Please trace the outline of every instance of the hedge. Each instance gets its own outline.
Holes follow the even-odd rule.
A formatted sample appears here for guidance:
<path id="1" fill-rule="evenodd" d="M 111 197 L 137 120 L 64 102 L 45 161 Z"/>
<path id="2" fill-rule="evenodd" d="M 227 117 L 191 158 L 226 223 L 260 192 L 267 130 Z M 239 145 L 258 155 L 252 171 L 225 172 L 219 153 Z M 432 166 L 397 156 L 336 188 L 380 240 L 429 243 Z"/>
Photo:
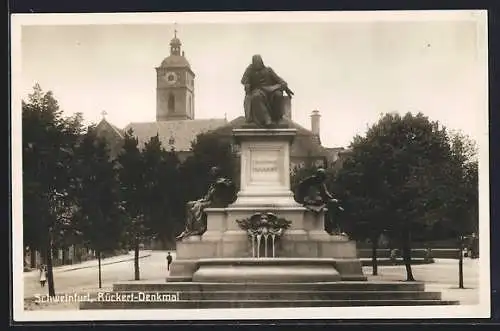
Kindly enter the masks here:
<path id="1" fill-rule="evenodd" d="M 431 249 L 431 257 L 439 259 L 458 259 L 460 250 L 458 249 Z M 412 258 L 425 258 L 427 255 L 427 249 L 412 249 Z M 358 258 L 372 258 L 372 249 L 358 249 Z M 377 258 L 390 258 L 390 249 L 377 249 Z M 399 251 L 398 257 L 402 256 L 400 251 Z"/>

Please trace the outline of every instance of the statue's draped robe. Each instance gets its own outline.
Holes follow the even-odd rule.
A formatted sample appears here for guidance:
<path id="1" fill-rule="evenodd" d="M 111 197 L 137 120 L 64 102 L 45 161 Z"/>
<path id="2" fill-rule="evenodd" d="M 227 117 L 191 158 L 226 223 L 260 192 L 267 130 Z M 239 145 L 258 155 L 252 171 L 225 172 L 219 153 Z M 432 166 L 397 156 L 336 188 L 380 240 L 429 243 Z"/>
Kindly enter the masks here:
<path id="1" fill-rule="evenodd" d="M 186 213 L 187 218 L 186 223 L 186 227 L 183 233 L 177 237 L 180 238 L 192 235 L 199 235 L 204 233 L 207 225 L 204 210 L 209 207 L 224 207 L 231 202 L 232 202 L 234 194 L 234 186 L 231 180 L 221 177 L 211 184 L 210 185 L 207 192 L 203 198 L 193 201 L 187 202 L 186 207 L 187 208 Z"/>
<path id="2" fill-rule="evenodd" d="M 256 69 L 251 65 L 246 69 L 241 82 L 245 85 L 249 85 L 249 91 L 247 91 L 244 102 L 245 118 L 248 123 L 254 123 L 260 126 L 266 126 L 272 123 L 279 122 L 283 116 L 283 89 L 286 85 L 286 82 L 276 74 L 272 68 L 268 67 L 264 67 L 261 69 Z"/>

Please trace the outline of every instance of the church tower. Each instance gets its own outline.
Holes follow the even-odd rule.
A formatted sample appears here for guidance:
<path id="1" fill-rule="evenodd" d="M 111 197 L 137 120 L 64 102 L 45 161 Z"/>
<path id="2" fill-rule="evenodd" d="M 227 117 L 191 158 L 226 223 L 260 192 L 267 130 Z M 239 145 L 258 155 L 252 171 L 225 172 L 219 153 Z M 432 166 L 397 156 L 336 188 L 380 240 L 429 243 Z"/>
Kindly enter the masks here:
<path id="1" fill-rule="evenodd" d="M 193 120 L 195 115 L 194 112 L 194 82 L 195 74 L 191 69 L 189 63 L 185 57 L 184 51 L 181 52 L 181 41 L 177 37 L 177 30 L 174 30 L 174 37 L 170 43 L 170 55 L 162 61 L 161 66 L 156 68 L 157 78 L 157 84 L 156 93 L 157 97 L 156 118 L 157 121 L 187 120 Z"/>

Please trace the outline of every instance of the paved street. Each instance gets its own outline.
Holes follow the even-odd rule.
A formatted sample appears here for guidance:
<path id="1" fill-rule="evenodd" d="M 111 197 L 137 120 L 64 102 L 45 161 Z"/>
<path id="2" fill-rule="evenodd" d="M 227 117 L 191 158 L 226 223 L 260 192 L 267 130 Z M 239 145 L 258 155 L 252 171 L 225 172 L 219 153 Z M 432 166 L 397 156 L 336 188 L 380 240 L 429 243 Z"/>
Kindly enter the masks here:
<path id="1" fill-rule="evenodd" d="M 463 304 L 474 304 L 478 303 L 479 273 L 478 259 L 466 259 L 464 261 L 464 285 L 465 289 L 458 289 L 458 260 L 452 259 L 436 259 L 434 264 L 413 265 L 412 270 L 415 280 L 426 282 L 426 290 L 431 291 L 441 291 L 444 300 L 458 300 Z M 363 267 L 363 270 L 368 279 L 377 280 L 406 280 L 406 270 L 403 264 L 400 266 L 384 266 L 378 268 L 378 276 L 372 276 L 372 267 Z"/>
<path id="2" fill-rule="evenodd" d="M 412 266 L 413 272 L 416 280 L 425 282 L 428 291 L 443 291 L 443 300 L 459 300 L 465 304 L 473 304 L 478 302 L 478 260 L 465 259 L 464 264 L 464 283 L 466 290 L 456 289 L 458 285 L 458 260 L 438 260 L 433 264 Z M 56 292 L 69 294 L 77 292 L 96 291 L 98 287 L 98 274 L 97 261 L 84 262 L 81 266 L 76 265 L 58 268 L 54 269 L 55 284 Z M 113 283 L 133 280 L 134 276 L 132 253 L 127 256 L 110 258 L 117 261 L 106 260 L 102 263 L 115 262 L 102 266 L 103 289 L 111 289 Z M 157 281 L 162 282 L 167 275 L 166 264 L 166 251 L 142 251 L 140 262 L 141 280 Z M 384 266 L 379 268 L 379 276 L 371 276 L 371 267 L 362 268 L 370 280 L 405 280 L 405 266 Z M 31 299 L 36 294 L 47 294 L 47 286 L 41 290 L 37 271 L 24 273 L 24 299 Z M 175 260 L 175 253 L 172 254 Z"/>
<path id="3" fill-rule="evenodd" d="M 54 268 L 54 276 L 55 288 L 57 293 L 72 293 L 81 291 L 94 290 L 98 289 L 98 272 L 97 261 L 84 262 L 85 268 L 77 269 L 77 265 Z M 121 281 L 128 281 L 134 279 L 134 275 L 133 252 L 127 256 L 122 256 L 110 258 L 118 261 L 128 257 L 128 260 L 105 265 L 102 265 L 102 278 L 103 288 L 111 288 L 113 283 Z M 167 274 L 166 265 L 166 252 L 160 251 L 144 251 L 140 254 L 147 257 L 140 258 L 140 263 L 141 279 L 165 279 Z M 48 293 L 48 289 L 47 285 L 42 289 L 39 282 L 39 271 L 35 271 L 24 273 L 24 298 L 31 298 L 36 294 L 44 294 Z M 105 259 L 102 263 L 107 263 Z"/>

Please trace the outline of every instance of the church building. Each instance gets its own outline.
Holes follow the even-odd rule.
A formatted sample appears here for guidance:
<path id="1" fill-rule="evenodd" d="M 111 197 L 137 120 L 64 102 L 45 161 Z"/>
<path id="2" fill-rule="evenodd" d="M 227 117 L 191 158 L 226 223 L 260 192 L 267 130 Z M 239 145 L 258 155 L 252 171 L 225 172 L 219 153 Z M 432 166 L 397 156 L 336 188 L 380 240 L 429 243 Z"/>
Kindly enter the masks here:
<path id="1" fill-rule="evenodd" d="M 121 130 L 103 118 L 96 128 L 98 135 L 104 137 L 108 142 L 113 158 L 121 151 L 124 134 L 131 128 L 141 147 L 154 136 L 158 135 L 164 149 L 175 149 L 181 161 L 185 160 L 191 153 L 191 145 L 199 133 L 214 132 L 224 138 L 230 139 L 233 128 L 241 126 L 245 121 L 244 115 L 230 121 L 224 118 L 196 119 L 195 84 L 196 75 L 181 48 L 182 44 L 175 31 L 174 37 L 170 43 L 170 55 L 164 59 L 156 70 L 156 122 L 131 123 Z M 285 118 L 291 127 L 298 130 L 291 149 L 291 168 L 311 164 L 331 166 L 336 159 L 341 148 L 326 148 L 321 145 L 320 136 L 320 115 L 318 110 L 314 110 L 311 115 L 311 128 L 307 129 L 292 120 L 291 99 L 286 99 L 286 105 Z"/>

